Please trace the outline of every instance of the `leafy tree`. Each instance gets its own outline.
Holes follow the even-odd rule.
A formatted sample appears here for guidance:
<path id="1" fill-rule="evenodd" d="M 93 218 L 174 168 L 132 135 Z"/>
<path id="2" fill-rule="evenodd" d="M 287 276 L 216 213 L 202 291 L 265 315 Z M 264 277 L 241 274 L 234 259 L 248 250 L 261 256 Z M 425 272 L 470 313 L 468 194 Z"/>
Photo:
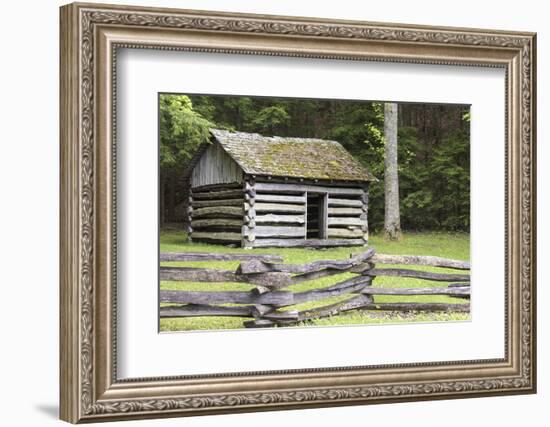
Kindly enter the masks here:
<path id="1" fill-rule="evenodd" d="M 282 105 L 274 105 L 268 107 L 262 108 L 258 113 L 256 118 L 251 122 L 258 130 L 258 131 L 268 135 L 282 134 L 278 130 L 282 130 L 287 127 L 290 121 L 290 116 Z"/>
<path id="2" fill-rule="evenodd" d="M 173 218 L 175 214 L 175 207 L 178 201 L 178 192 L 180 197 L 185 191 L 178 186 L 184 171 L 200 145 L 209 141 L 209 129 L 213 124 L 193 110 L 193 105 L 189 97 L 184 95 L 171 95 L 161 94 L 159 101 L 160 137 L 160 202 L 161 224 L 165 222 L 165 214 Z"/>
<path id="3" fill-rule="evenodd" d="M 438 138 L 431 136 L 434 132 L 428 128 L 425 132 L 422 126 L 412 127 L 401 127 L 399 131 L 400 195 L 402 210 L 402 222 L 404 229 L 429 230 L 469 230 L 470 204 L 470 153 L 469 132 L 466 113 L 461 119 L 462 112 L 460 108 L 454 107 L 456 116 L 461 120 L 453 119 L 454 125 L 445 122 Z"/>
<path id="4" fill-rule="evenodd" d="M 179 168 L 187 163 L 193 156 L 200 145 L 205 142 L 209 141 L 209 128 L 214 125 L 192 109 L 193 105 L 189 97 L 184 95 L 160 95 L 160 155 L 161 169 L 175 167 Z"/>

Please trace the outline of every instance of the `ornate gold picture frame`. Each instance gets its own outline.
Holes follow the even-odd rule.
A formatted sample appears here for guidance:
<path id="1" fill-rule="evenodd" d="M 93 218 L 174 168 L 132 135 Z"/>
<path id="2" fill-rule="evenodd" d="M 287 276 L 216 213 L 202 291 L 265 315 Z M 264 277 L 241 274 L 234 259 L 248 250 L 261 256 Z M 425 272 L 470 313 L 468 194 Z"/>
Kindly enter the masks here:
<path id="1" fill-rule="evenodd" d="M 536 259 L 535 106 L 536 36 L 530 33 L 329 20 L 76 3 L 61 7 L 61 38 L 60 125 L 61 145 L 60 354 L 61 418 L 72 423 L 267 410 L 378 403 L 509 394 L 534 393 L 536 389 Z M 462 66 L 497 67 L 505 70 L 505 177 L 505 265 L 503 292 L 505 296 L 505 326 L 504 358 L 499 359 L 370 366 L 344 366 L 278 371 L 227 373 L 173 377 L 119 379 L 117 375 L 116 286 L 117 247 L 116 240 L 116 72 L 117 50 L 123 48 L 294 57 Z"/>

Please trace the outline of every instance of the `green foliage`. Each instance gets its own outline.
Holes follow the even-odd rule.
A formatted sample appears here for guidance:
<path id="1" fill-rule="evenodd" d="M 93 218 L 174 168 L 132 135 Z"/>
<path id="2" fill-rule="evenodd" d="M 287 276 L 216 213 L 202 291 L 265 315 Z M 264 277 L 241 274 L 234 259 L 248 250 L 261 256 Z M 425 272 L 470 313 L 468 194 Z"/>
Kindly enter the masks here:
<path id="1" fill-rule="evenodd" d="M 160 127 L 160 159 L 161 171 L 167 171 L 171 168 L 176 168 L 180 169 L 184 168 L 201 144 L 209 141 L 209 128 L 213 125 L 201 115 L 193 110 L 193 106 L 190 97 L 183 95 L 170 95 L 162 94 L 159 101 Z"/>
<path id="2" fill-rule="evenodd" d="M 160 173 L 160 220 L 163 225 L 166 216 L 174 217 L 176 204 L 185 196 L 186 189 L 180 185 L 182 175 L 201 144 L 209 142 L 209 128 L 213 125 L 199 113 L 193 110 L 192 100 L 186 95 L 177 95 L 161 94 L 159 98 L 159 110 L 160 144 L 159 151 Z"/>
<path id="3" fill-rule="evenodd" d="M 283 130 L 290 123 L 290 116 L 283 106 L 277 105 L 262 108 L 252 122 L 253 125 L 262 133 L 266 135 L 276 135 L 281 134 Z"/>
<path id="4" fill-rule="evenodd" d="M 470 220 L 470 164 L 469 139 L 467 135 L 459 131 L 443 139 L 441 143 L 427 152 L 420 145 L 415 129 L 407 128 L 400 130 L 399 147 L 400 159 L 399 163 L 400 193 L 402 212 L 401 221 L 404 229 L 411 229 L 424 230 L 429 229 L 452 230 L 469 230 Z"/>

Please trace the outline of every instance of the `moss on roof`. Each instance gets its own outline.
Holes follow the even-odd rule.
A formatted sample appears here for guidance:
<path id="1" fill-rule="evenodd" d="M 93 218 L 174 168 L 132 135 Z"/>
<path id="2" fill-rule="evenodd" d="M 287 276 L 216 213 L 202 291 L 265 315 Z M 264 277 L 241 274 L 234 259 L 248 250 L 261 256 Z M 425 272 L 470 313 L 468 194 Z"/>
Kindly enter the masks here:
<path id="1" fill-rule="evenodd" d="M 350 154 L 342 145 L 335 141 L 307 138 L 281 137 L 268 137 L 253 133 L 236 132 L 214 129 L 210 130 L 215 138 L 244 171 L 249 174 L 285 177 L 332 180 L 369 181 L 375 180 L 372 174 L 356 160 Z"/>

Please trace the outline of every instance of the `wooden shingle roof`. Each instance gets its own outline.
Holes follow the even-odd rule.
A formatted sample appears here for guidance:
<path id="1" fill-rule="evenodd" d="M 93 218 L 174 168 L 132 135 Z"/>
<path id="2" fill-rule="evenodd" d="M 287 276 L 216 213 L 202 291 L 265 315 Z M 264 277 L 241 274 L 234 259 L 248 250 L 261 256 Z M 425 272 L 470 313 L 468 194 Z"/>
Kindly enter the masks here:
<path id="1" fill-rule="evenodd" d="M 341 144 L 335 141 L 309 138 L 280 137 L 276 136 L 268 137 L 253 133 L 233 132 L 224 130 L 212 129 L 211 132 L 214 137 L 243 170 L 247 174 L 267 176 L 330 180 L 357 181 L 371 181 L 376 180 L 372 174 L 356 160 L 352 156 Z"/>

